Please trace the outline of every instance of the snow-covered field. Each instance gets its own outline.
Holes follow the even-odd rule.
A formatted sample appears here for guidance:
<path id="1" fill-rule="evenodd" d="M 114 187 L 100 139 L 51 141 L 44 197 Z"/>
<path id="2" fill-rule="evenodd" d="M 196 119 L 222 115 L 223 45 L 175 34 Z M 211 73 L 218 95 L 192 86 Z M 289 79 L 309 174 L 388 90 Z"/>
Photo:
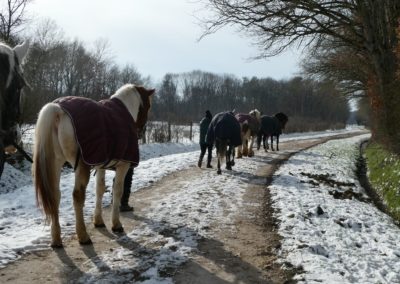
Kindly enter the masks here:
<path id="1" fill-rule="evenodd" d="M 354 199 L 336 199 L 332 196 L 356 196 L 362 200 L 366 198 L 355 176 L 354 171 L 359 142 L 369 136 L 364 135 L 349 139 L 335 140 L 295 155 L 279 169 L 270 188 L 276 209 L 276 217 L 280 221 L 279 232 L 284 237 L 280 255 L 282 261 L 304 270 L 298 277 L 299 281 L 333 283 L 400 283 L 400 251 L 396 246 L 400 241 L 400 229 L 393 224 L 392 220 L 368 203 Z M 171 283 L 171 279 L 158 273 L 164 267 L 176 266 L 187 260 L 196 248 L 198 238 L 207 235 L 207 224 L 217 218 L 226 218 L 228 224 L 241 205 L 241 199 L 246 187 L 243 177 L 256 171 L 261 160 L 238 160 L 235 169 L 244 175 L 216 175 L 214 171 L 204 171 L 201 177 L 192 179 L 180 185 L 187 194 L 165 196 L 157 209 L 152 212 L 148 222 L 130 232 L 118 241 L 134 240 L 149 251 L 145 259 L 138 260 L 132 252 L 124 247 L 99 255 L 98 263 L 89 268 L 81 279 L 82 283 L 112 280 L 116 283 L 132 279 L 132 267 L 143 271 L 144 283 Z M 0 186 L 10 189 L 0 195 L 0 267 L 18 259 L 24 251 L 46 249 L 49 243 L 49 227 L 45 225 L 43 215 L 36 207 L 31 177 L 6 164 Z M 141 163 L 135 170 L 133 190 L 141 189 L 175 171 L 193 166 L 198 158 L 198 143 L 178 143 L 141 145 Z M 67 172 L 62 176 L 61 187 L 62 193 L 60 215 L 63 237 L 74 235 L 74 218 L 72 200 L 73 173 Z M 316 138 L 352 131 L 348 130 L 301 134 L 283 135 L 280 141 Z M 94 207 L 94 179 L 92 178 L 88 186 L 84 215 L 90 220 Z M 226 212 L 221 212 L 220 195 L 230 201 Z M 178 238 L 167 237 L 160 233 L 166 229 L 174 231 Z M 113 171 L 106 174 L 106 185 L 112 186 Z M 104 205 L 110 204 L 111 194 L 105 194 Z"/>
<path id="2" fill-rule="evenodd" d="M 280 221 L 279 232 L 283 237 L 281 256 L 283 261 L 287 261 L 297 268 L 303 269 L 305 273 L 296 277 L 300 282 L 317 283 L 400 283 L 400 228 L 394 224 L 392 219 L 374 207 L 370 202 L 355 176 L 355 160 L 359 151 L 358 146 L 361 139 L 367 139 L 368 135 L 340 140 L 334 140 L 295 155 L 276 172 L 276 177 L 270 188 L 276 211 L 276 217 Z"/>

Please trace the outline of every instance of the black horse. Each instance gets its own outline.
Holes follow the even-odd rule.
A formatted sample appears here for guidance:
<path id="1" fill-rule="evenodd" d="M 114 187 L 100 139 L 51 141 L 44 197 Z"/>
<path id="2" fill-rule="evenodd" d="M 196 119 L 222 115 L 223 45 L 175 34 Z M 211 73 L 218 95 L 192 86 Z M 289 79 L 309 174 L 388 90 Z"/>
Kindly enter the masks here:
<path id="1" fill-rule="evenodd" d="M 18 144 L 21 136 L 19 125 L 21 118 L 21 90 L 27 85 L 22 72 L 21 64 L 28 51 L 29 42 L 24 42 L 24 43 L 13 48 L 0 42 L 0 178 L 4 168 L 5 156 L 5 147 Z"/>
<path id="2" fill-rule="evenodd" d="M 279 137 L 282 133 L 282 129 L 284 129 L 286 124 L 288 121 L 288 116 L 281 112 L 271 117 L 265 115 L 261 116 L 261 127 L 257 137 L 257 148 L 259 151 L 261 144 L 261 139 L 263 142 L 263 146 L 265 150 L 269 149 L 268 144 L 267 138 L 270 137 L 271 143 L 271 150 L 274 151 L 273 142 L 273 137 L 276 136 L 276 147 L 279 152 Z"/>
<path id="3" fill-rule="evenodd" d="M 234 164 L 235 147 L 242 144 L 241 137 L 241 130 L 240 125 L 238 121 L 235 117 L 233 112 L 222 112 L 215 115 L 212 120 L 209 126 L 206 138 L 207 143 L 210 145 L 216 145 L 218 163 L 217 166 L 217 173 L 221 175 L 221 163 L 224 158 L 226 159 L 226 169 L 231 170 L 235 163 Z"/>

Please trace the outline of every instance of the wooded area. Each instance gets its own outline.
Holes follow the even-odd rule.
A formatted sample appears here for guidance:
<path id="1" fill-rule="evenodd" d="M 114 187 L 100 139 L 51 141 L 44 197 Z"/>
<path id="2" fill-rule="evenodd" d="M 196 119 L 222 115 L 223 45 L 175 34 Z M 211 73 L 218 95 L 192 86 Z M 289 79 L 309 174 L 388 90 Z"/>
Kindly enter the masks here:
<path id="1" fill-rule="evenodd" d="M 334 81 L 344 92 L 352 94 L 359 93 L 367 95 L 372 112 L 372 128 L 373 138 L 383 144 L 392 151 L 400 154 L 400 96 L 399 57 L 395 54 L 399 41 L 395 31 L 399 28 L 400 12 L 400 0 L 334 0 L 330 1 L 316 0 L 289 0 L 285 1 L 265 0 L 256 1 L 240 0 L 204 0 L 208 9 L 212 9 L 214 13 L 211 17 L 203 20 L 205 27 L 204 36 L 218 31 L 222 26 L 236 26 L 245 34 L 258 43 L 260 51 L 259 57 L 272 56 L 278 54 L 292 46 L 301 47 L 309 52 L 308 61 L 305 65 L 308 72 L 318 78 L 328 78 Z"/>
<path id="2" fill-rule="evenodd" d="M 152 120 L 161 120 L 178 123 L 198 122 L 208 108 L 214 115 L 220 111 L 233 110 L 240 112 L 247 112 L 256 108 L 268 115 L 283 111 L 289 116 L 288 131 L 305 131 L 344 127 L 348 116 L 347 102 L 333 82 L 327 78 L 318 79 L 297 77 L 285 80 L 277 80 L 270 78 L 241 78 L 228 74 L 217 74 L 201 71 L 195 71 L 179 74 L 166 74 L 160 83 L 153 83 L 150 77 L 145 77 L 132 65 L 118 66 L 112 58 L 109 43 L 105 40 L 99 40 L 94 43 L 94 48 L 90 48 L 78 39 L 70 40 L 65 38 L 61 29 L 52 20 L 45 20 L 36 26 L 30 38 L 31 48 L 24 69 L 25 75 L 31 87 L 26 93 L 24 106 L 24 122 L 34 123 L 38 112 L 43 105 L 61 96 L 83 96 L 98 100 L 108 98 L 118 88 L 125 83 L 150 84 L 157 89 L 150 118 Z M 29 0 L 8 0 L 9 8 L 1 13 L 3 21 L 1 31 L 9 31 L 0 34 L 4 42 L 15 43 L 27 38 L 20 33 L 21 28 L 26 20 L 23 16 Z M 18 21 L 13 21 L 13 15 L 18 15 Z"/>

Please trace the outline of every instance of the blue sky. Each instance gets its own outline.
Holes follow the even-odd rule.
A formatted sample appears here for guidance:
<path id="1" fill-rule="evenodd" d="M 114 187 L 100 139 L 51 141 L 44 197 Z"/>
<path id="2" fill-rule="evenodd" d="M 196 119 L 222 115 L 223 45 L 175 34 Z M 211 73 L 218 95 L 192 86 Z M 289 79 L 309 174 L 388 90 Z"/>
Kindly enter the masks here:
<path id="1" fill-rule="evenodd" d="M 223 29 L 199 41 L 202 30 L 196 18 L 208 13 L 197 0 L 79 0 L 35 0 L 27 9 L 37 18 L 52 18 L 65 33 L 65 36 L 72 39 L 77 38 L 89 45 L 100 39 L 107 39 L 115 61 L 122 65 L 129 63 L 134 65 L 143 76 L 150 76 L 155 80 L 159 80 L 168 72 L 177 73 L 195 70 L 201 70 L 220 74 L 224 73 L 233 74 L 239 77 L 271 77 L 275 79 L 286 79 L 295 75 L 298 71 L 297 65 L 300 53 L 291 51 L 277 57 L 254 61 L 248 59 L 257 54 L 257 50 L 251 43 L 251 39 L 237 33 L 233 27 Z"/>

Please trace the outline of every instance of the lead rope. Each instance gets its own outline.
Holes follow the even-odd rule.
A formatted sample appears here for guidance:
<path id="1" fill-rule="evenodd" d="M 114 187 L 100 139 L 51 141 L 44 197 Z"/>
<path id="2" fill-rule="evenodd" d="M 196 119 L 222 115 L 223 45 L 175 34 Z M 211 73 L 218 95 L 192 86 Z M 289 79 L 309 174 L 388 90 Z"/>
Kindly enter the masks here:
<path id="1" fill-rule="evenodd" d="M 28 154 L 25 150 L 14 141 L 13 141 L 12 145 L 20 152 L 21 152 L 25 159 L 32 163 L 33 163 L 32 157 L 29 155 Z"/>

